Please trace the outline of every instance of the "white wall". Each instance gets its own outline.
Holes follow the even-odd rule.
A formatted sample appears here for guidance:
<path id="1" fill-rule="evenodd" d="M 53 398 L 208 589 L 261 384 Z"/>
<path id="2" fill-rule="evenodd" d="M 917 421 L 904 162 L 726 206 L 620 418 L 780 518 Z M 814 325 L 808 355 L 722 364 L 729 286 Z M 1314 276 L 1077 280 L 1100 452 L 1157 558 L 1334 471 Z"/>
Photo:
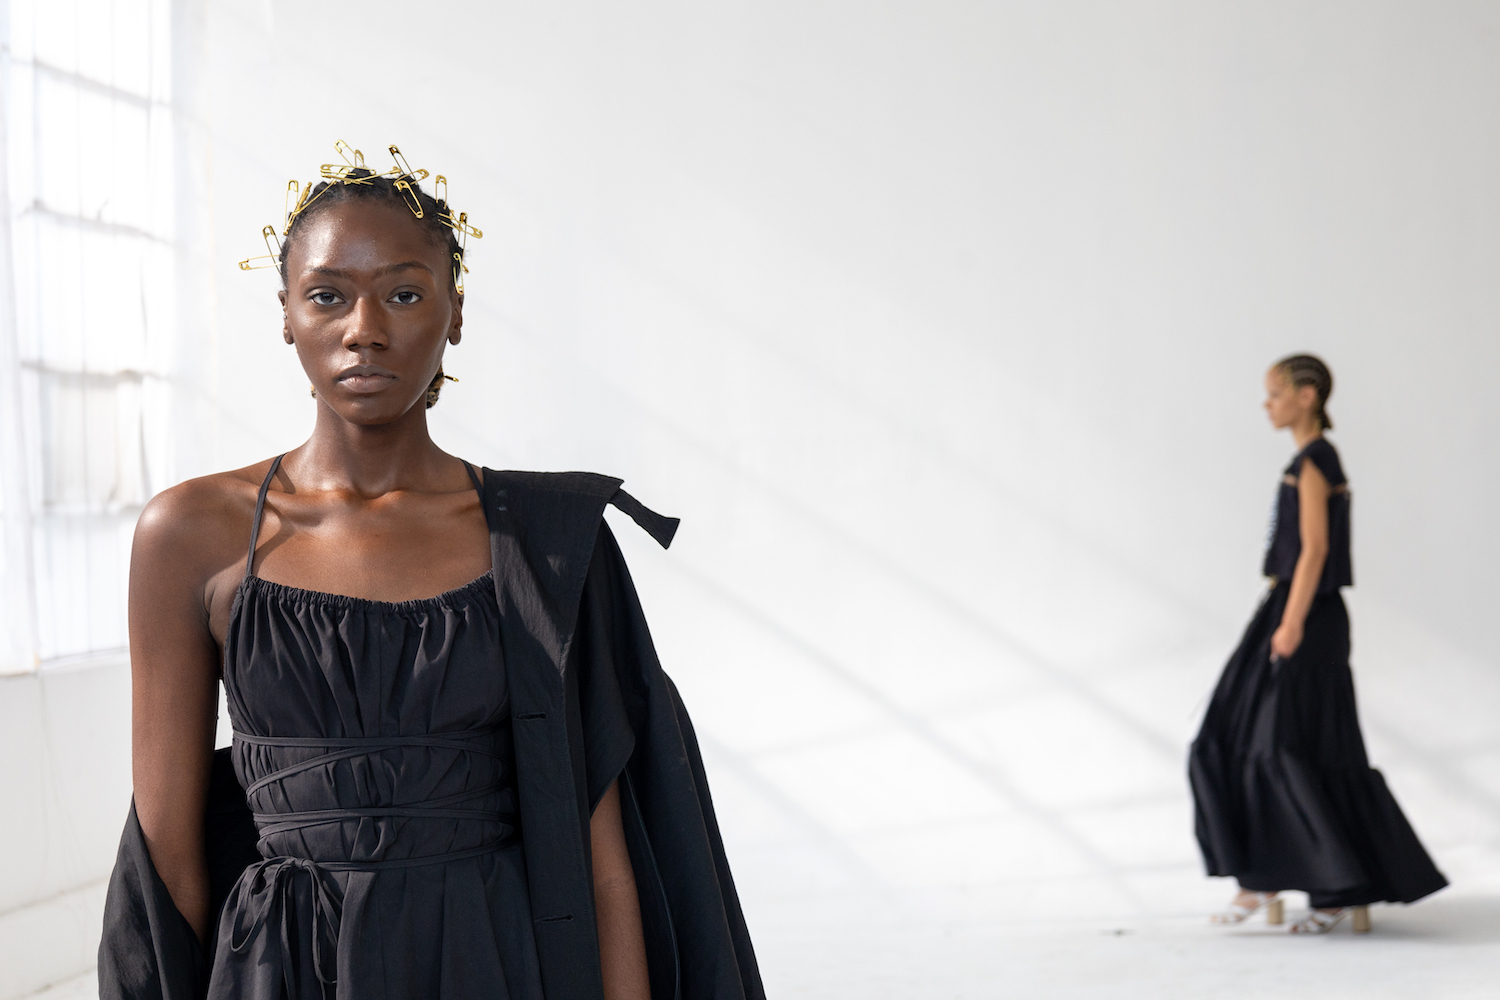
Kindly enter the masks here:
<path id="1" fill-rule="evenodd" d="M 1500 533 L 1484 508 L 1500 481 L 1494 437 L 1500 249 L 1500 11 L 1487 3 L 758 4 L 446 4 L 428 19 L 401 5 L 263 4 L 208 12 L 202 101 L 209 116 L 213 320 L 194 356 L 214 429 L 183 473 L 251 462 L 302 440 L 313 409 L 291 351 L 280 342 L 274 277 L 234 270 L 279 211 L 286 177 L 309 178 L 341 137 L 372 155 L 396 141 L 414 164 L 448 175 L 456 201 L 487 234 L 474 250 L 465 328 L 433 426 L 451 449 L 493 466 L 610 471 L 685 527 L 668 555 L 624 531 L 661 646 L 705 733 L 727 830 L 772 984 L 788 988 L 831 953 L 805 945 L 836 923 L 1063 915 L 1202 912 L 1224 891 L 1201 878 L 1181 769 L 1198 710 L 1254 601 L 1267 509 L 1291 443 L 1270 433 L 1259 408 L 1265 366 L 1291 350 L 1322 352 L 1339 380 L 1330 408 L 1356 492 L 1356 659 L 1371 750 L 1454 883 L 1475 892 L 1499 887 L 1499 642 L 1488 627 Z"/>
<path id="2" fill-rule="evenodd" d="M 610 471 L 646 503 L 685 520 L 670 554 L 622 529 L 665 659 L 695 711 L 769 984 L 789 990 L 822 961 L 831 925 L 1200 911 L 1223 892 L 1200 878 L 1181 769 L 1197 711 L 1254 600 L 1267 509 L 1290 442 L 1272 435 L 1258 409 L 1262 370 L 1284 352 L 1324 354 L 1339 380 L 1330 408 L 1356 493 L 1356 663 L 1371 750 L 1456 887 L 1500 892 L 1499 640 L 1488 627 L 1500 533 L 1485 511 L 1500 481 L 1493 435 L 1500 307 L 1500 9 L 1485 3 L 585 3 L 261 3 L 178 6 L 195 41 L 180 61 L 179 90 L 197 100 L 181 170 L 204 194 L 179 312 L 199 317 L 181 339 L 177 470 L 184 477 L 262 459 L 305 438 L 313 407 L 280 327 L 273 274 L 236 270 L 280 212 L 287 177 L 310 178 L 342 137 L 372 158 L 396 141 L 413 164 L 443 173 L 486 238 L 473 246 L 465 341 L 451 352 L 434 432 L 450 449 L 489 466 Z"/>
<path id="3" fill-rule="evenodd" d="M 1496 482 L 1495 419 L 1497 220 L 1496 11 L 1492 4 L 767 4 L 452 4 L 418 34 L 386 31 L 404 8 L 377 4 L 357 19 L 332 4 L 263 5 L 210 14 L 217 317 L 218 372 L 266 371 L 289 406 L 263 406 L 259 380 L 213 386 L 225 410 L 259 431 L 220 435 L 246 461 L 304 432 L 309 404 L 279 338 L 270 278 L 238 274 L 231 259 L 256 250 L 258 225 L 280 213 L 283 178 L 310 173 L 339 136 L 373 152 L 391 140 L 454 179 L 456 197 L 490 232 L 475 256 L 471 335 L 449 367 L 497 379 L 503 401 L 456 386 L 442 415 L 470 429 L 486 407 L 492 431 L 470 431 L 515 462 L 613 465 L 634 454 L 644 410 L 750 476 L 878 537 L 890 514 L 941 507 L 960 478 L 993 503 L 1013 502 L 1193 609 L 1230 623 L 1242 618 L 1275 470 L 1290 448 L 1267 432 L 1257 409 L 1263 367 L 1291 349 L 1324 352 L 1339 379 L 1331 408 L 1358 494 L 1360 586 L 1489 656 L 1500 643 L 1483 623 L 1500 534 L 1480 513 Z M 525 365 L 510 340 L 591 371 L 633 403 L 612 421 Z M 965 516 L 910 549 L 935 568 L 973 527 Z"/>
<path id="4" fill-rule="evenodd" d="M 69 978 L 94 964 L 106 885 L 129 800 L 129 675 L 124 660 L 119 659 L 0 679 L 0 785 L 5 803 L 0 829 L 0 949 L 0 997 L 12 998 Z"/>

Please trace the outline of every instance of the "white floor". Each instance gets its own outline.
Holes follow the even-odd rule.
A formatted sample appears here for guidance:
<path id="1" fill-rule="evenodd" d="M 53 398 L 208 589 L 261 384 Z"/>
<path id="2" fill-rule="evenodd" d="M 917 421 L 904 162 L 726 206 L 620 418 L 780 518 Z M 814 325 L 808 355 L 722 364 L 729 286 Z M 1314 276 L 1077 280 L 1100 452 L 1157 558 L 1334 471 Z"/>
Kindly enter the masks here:
<path id="1" fill-rule="evenodd" d="M 1022 912 L 1012 922 L 970 925 L 870 928 L 851 932 L 763 933 L 759 943 L 767 973 L 768 995 L 780 998 L 919 998 L 934 1000 L 1011 997 L 1194 1000 L 1217 996 L 1263 996 L 1287 993 L 1320 998 L 1491 998 L 1497 995 L 1496 970 L 1500 968 L 1500 897 L 1464 897 L 1457 894 L 1410 908 L 1376 908 L 1372 934 L 1355 936 L 1346 925 L 1321 938 L 1296 937 L 1255 922 L 1233 930 L 1210 927 L 1198 917 L 1026 922 Z"/>
<path id="2" fill-rule="evenodd" d="M 96 971 L 91 969 L 84 974 L 46 988 L 30 995 L 38 1000 L 92 1000 L 99 995 Z"/>

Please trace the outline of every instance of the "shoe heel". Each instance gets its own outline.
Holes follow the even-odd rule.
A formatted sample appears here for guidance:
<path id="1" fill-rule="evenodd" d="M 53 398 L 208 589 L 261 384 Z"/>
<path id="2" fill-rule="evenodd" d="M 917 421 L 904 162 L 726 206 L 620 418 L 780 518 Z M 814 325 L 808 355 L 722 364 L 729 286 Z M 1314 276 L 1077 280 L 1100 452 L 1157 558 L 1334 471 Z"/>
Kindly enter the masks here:
<path id="1" fill-rule="evenodd" d="M 1270 901 L 1267 905 L 1266 923 L 1269 925 L 1278 926 L 1284 924 L 1284 907 L 1283 900 L 1279 897 Z"/>
<path id="2" fill-rule="evenodd" d="M 1354 906 L 1351 911 L 1353 933 L 1364 934 L 1371 932 L 1371 924 L 1368 906 Z"/>

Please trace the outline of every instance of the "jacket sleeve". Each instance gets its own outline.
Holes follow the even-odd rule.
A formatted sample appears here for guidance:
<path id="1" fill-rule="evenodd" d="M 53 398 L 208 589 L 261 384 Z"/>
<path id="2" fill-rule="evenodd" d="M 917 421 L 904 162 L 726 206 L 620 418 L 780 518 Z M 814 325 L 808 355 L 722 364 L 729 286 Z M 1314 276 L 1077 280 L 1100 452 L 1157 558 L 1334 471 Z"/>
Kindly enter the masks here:
<path id="1" fill-rule="evenodd" d="M 103 931 L 98 956 L 98 975 L 101 1000 L 192 1000 L 201 995 L 206 976 L 204 952 L 193 930 L 176 907 L 153 866 L 132 801 L 107 892 Z"/>
<path id="2" fill-rule="evenodd" d="M 607 524 L 602 521 L 579 606 L 578 622 L 569 652 L 568 664 L 570 704 L 577 707 L 576 729 L 583 747 L 584 771 L 582 781 L 590 815 L 613 781 L 619 777 L 635 748 L 635 735 L 621 682 L 630 678 L 615 643 L 618 596 L 610 585 L 609 568 L 620 552 Z"/>
<path id="3" fill-rule="evenodd" d="M 107 892 L 102 936 L 98 954 L 98 981 L 101 1000 L 195 1000 L 206 995 L 212 958 L 175 904 L 153 865 L 132 801 Z M 214 754 L 205 814 L 205 847 L 209 878 L 210 912 L 217 916 L 231 888 L 247 866 L 258 859 L 256 829 L 226 748 Z"/>
<path id="4" fill-rule="evenodd" d="M 635 588 L 613 533 L 601 523 L 583 594 L 570 664 L 577 681 L 588 796 L 594 804 L 618 776 L 626 837 L 634 867 L 646 933 L 653 997 L 693 1000 L 761 1000 L 764 996 L 756 960 L 722 843 L 695 734 L 677 690 L 661 668 Z"/>

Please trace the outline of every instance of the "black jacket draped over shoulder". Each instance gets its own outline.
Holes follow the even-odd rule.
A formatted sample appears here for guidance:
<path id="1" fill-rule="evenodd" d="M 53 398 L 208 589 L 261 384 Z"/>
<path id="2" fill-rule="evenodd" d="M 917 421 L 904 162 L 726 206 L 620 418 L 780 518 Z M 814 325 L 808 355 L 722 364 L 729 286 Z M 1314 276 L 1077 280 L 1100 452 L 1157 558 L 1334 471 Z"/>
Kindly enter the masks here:
<path id="1" fill-rule="evenodd" d="M 695 734 L 675 687 L 663 671 L 621 552 L 601 514 L 612 502 L 666 547 L 678 522 L 653 513 L 620 489 L 621 480 L 596 474 L 483 471 L 483 485 L 511 711 L 521 823 L 537 952 L 545 995 L 560 1000 L 602 1000 L 603 991 L 592 889 L 589 822 L 594 806 L 618 778 L 626 840 L 636 875 L 654 1000 L 760 1000 L 765 994 L 714 814 Z M 132 804 L 109 887 L 99 957 L 100 995 L 108 1000 L 193 1000 L 206 994 L 210 957 L 174 904 L 153 866 Z M 207 806 L 206 833 L 212 913 L 217 914 L 241 871 L 260 859 L 254 823 L 225 748 L 216 752 Z"/>

